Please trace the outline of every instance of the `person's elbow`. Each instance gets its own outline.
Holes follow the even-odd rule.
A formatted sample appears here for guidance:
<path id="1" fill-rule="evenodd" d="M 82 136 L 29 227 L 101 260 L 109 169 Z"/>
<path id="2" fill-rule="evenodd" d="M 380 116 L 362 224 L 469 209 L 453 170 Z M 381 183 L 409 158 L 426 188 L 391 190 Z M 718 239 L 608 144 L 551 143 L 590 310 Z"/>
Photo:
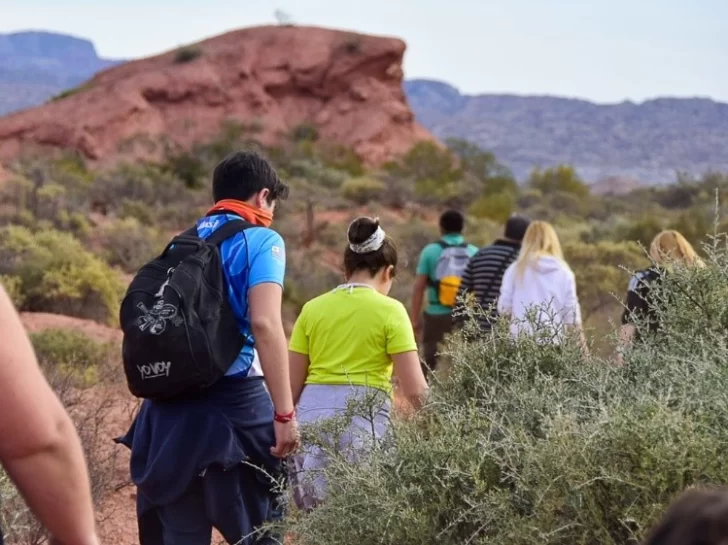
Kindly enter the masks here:
<path id="1" fill-rule="evenodd" d="M 50 410 L 47 415 L 47 422 L 43 425 L 36 425 L 32 433 L 16 435 L 17 440 L 6 442 L 1 454 L 3 464 L 10 467 L 15 463 L 46 453 L 58 452 L 70 446 L 72 442 L 78 440 L 75 427 L 70 417 L 59 403 L 57 407 Z"/>
<path id="2" fill-rule="evenodd" d="M 256 339 L 263 337 L 267 337 L 276 333 L 283 328 L 280 313 L 266 312 L 251 315 L 250 322 L 253 335 Z"/>

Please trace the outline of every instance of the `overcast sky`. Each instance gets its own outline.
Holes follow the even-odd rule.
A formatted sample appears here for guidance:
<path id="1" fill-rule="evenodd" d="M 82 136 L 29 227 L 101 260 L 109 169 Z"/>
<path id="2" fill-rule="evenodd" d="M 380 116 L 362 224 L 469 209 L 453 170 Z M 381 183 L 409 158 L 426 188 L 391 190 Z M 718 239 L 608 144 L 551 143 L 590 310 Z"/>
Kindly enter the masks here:
<path id="1" fill-rule="evenodd" d="M 0 0 L 0 32 L 34 29 L 54 30 L 92 39 L 102 57 L 129 58 L 157 53 L 235 28 L 273 23 L 276 8 L 289 13 L 295 23 L 339 28 L 401 37 L 409 44 L 405 59 L 406 78 L 424 77 L 447 81 L 467 93 L 496 92 L 526 94 L 546 94 L 585 98 L 600 102 L 639 101 L 657 96 L 707 96 L 728 102 L 728 0 L 269 0 Z"/>

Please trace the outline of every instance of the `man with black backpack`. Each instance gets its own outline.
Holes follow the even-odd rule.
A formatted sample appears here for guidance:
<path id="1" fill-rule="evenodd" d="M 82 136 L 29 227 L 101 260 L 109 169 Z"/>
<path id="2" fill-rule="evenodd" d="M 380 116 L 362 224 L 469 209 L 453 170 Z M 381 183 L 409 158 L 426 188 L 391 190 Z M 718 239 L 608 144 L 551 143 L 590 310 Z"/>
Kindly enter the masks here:
<path id="1" fill-rule="evenodd" d="M 223 159 L 213 173 L 214 206 L 195 226 L 174 238 L 159 256 L 140 269 L 130 286 L 120 308 L 124 367 L 130 391 L 145 400 L 127 435 L 118 441 L 131 448 L 131 476 L 138 489 L 137 510 L 141 545 L 209 545 L 213 526 L 230 543 L 277 543 L 275 536 L 259 535 L 260 526 L 279 517 L 279 478 L 282 474 L 281 459 L 291 454 L 298 446 L 298 433 L 290 385 L 286 339 L 281 318 L 282 290 L 285 267 L 285 247 L 280 235 L 270 229 L 276 202 L 287 197 L 288 189 L 265 159 L 252 152 L 240 152 Z"/>
<path id="2" fill-rule="evenodd" d="M 471 257 L 477 252 L 478 248 L 465 242 L 462 233 L 464 226 L 464 216 L 456 210 L 448 210 L 441 215 L 439 223 L 442 236 L 440 240 L 425 247 L 420 254 L 412 301 L 411 320 L 416 333 L 421 333 L 425 364 L 424 370 L 426 378 L 436 368 L 438 346 L 453 327 L 452 314 L 463 273 Z M 424 321 L 421 322 L 425 293 L 427 293 L 427 306 L 424 310 Z"/>

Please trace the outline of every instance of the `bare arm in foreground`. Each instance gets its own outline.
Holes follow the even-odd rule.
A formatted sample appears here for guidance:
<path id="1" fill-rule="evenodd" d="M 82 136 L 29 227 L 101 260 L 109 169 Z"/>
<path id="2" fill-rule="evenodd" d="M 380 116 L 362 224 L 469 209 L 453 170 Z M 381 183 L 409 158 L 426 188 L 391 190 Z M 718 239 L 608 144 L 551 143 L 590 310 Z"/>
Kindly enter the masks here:
<path id="1" fill-rule="evenodd" d="M 424 404 L 428 391 L 428 385 L 423 373 L 419 358 L 416 351 L 406 352 L 392 355 L 392 359 L 394 363 L 394 372 L 397 378 L 399 387 L 403 395 L 414 409 L 418 409 Z"/>
<path id="2" fill-rule="evenodd" d="M 95 545 L 99 543 L 96 533 L 89 478 L 81 444 L 71 419 L 41 372 L 28 337 L 4 289 L 0 288 L 0 415 L 0 459 L 7 473 L 16 485 L 37 518 L 53 537 L 53 543 L 67 545 Z"/>
<path id="3" fill-rule="evenodd" d="M 298 404 L 299 400 L 307 378 L 309 365 L 309 358 L 307 355 L 298 353 L 294 351 L 289 351 L 290 371 L 290 375 L 291 387 L 294 404 Z"/>
<path id="4" fill-rule="evenodd" d="M 294 406 L 291 390 L 287 343 L 281 315 L 282 295 L 282 286 L 272 282 L 257 285 L 251 288 L 248 296 L 250 313 L 251 326 L 264 375 L 274 406 L 276 413 L 283 415 L 293 412 Z M 295 418 L 287 423 L 274 422 L 276 443 L 271 452 L 278 457 L 285 457 L 291 454 L 298 446 L 297 424 Z"/>

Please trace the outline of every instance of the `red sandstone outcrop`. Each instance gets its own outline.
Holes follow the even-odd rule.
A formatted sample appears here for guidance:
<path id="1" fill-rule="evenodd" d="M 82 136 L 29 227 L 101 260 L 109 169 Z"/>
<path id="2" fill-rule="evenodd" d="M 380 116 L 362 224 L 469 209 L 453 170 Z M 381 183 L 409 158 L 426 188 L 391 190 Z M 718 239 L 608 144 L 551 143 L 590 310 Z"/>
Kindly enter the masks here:
<path id="1" fill-rule="evenodd" d="M 402 89 L 402 61 L 406 46 L 402 40 L 307 27 L 284 26 L 241 29 L 187 47 L 105 70 L 65 98 L 0 119 L 0 161 L 12 160 L 28 148 L 39 146 L 77 150 L 94 162 L 106 163 L 124 156 L 154 156 L 161 151 L 153 143 L 163 136 L 185 147 L 216 137 L 225 121 L 261 124 L 262 132 L 256 137 L 265 143 L 275 142 L 304 122 L 316 125 L 321 139 L 350 147 L 367 163 L 376 164 L 407 151 L 416 141 L 434 138 L 415 121 Z"/>

